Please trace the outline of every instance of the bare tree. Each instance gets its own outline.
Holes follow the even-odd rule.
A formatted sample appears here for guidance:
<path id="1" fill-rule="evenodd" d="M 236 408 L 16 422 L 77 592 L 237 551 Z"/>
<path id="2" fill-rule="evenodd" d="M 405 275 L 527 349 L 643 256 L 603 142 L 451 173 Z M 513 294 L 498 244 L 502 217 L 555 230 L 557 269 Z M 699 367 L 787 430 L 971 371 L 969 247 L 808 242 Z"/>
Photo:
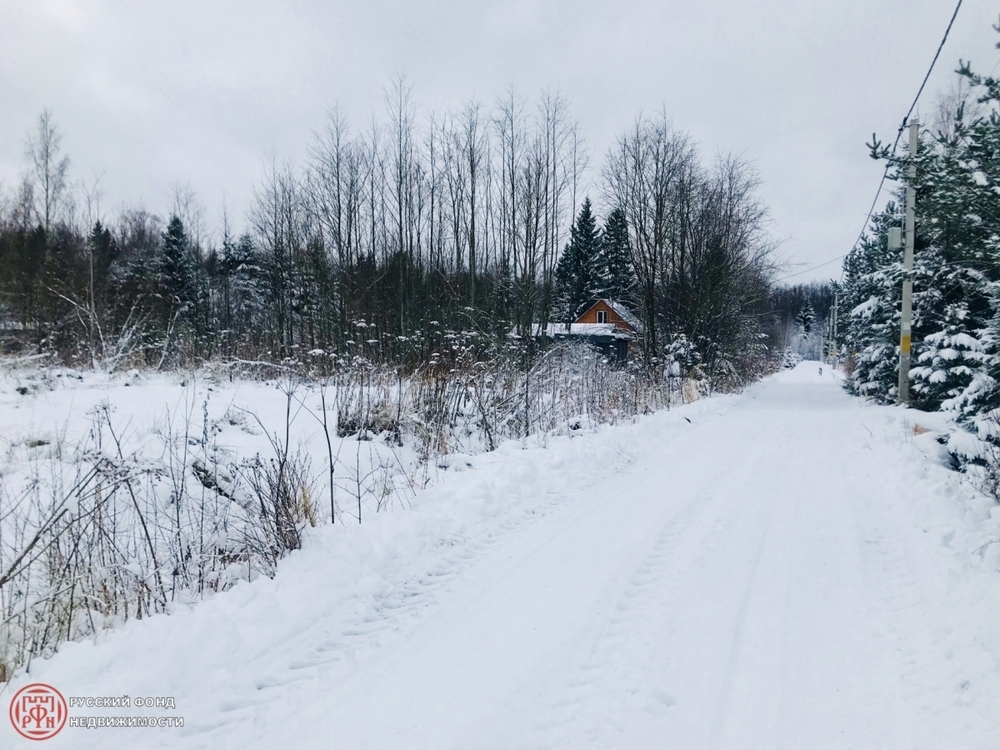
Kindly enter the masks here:
<path id="1" fill-rule="evenodd" d="M 46 108 L 39 117 L 36 135 L 27 137 L 27 155 L 32 169 L 30 178 L 34 188 L 34 208 L 40 222 L 47 233 L 51 230 L 52 224 L 58 220 L 67 206 L 67 174 L 69 166 L 69 158 L 61 155 L 60 149 L 62 137 L 54 123 L 50 112 Z"/>
<path id="2" fill-rule="evenodd" d="M 190 183 L 183 183 L 177 182 L 171 186 L 173 197 L 172 214 L 182 220 L 193 250 L 200 255 L 204 247 L 207 237 L 207 231 L 205 219 L 205 206 L 197 196 Z"/>
<path id="3" fill-rule="evenodd" d="M 304 251 L 308 235 L 308 219 L 299 179 L 291 164 L 279 165 L 273 154 L 267 165 L 263 183 L 255 190 L 251 218 L 258 239 L 265 254 L 268 268 L 269 294 L 276 334 L 283 355 L 286 356 L 296 342 L 296 323 L 301 323 L 300 308 L 295 300 L 298 264 Z"/>
<path id="4" fill-rule="evenodd" d="M 315 214 L 327 247 L 334 251 L 339 269 L 346 270 L 354 266 L 357 257 L 363 195 L 366 186 L 363 149 L 351 136 L 346 117 L 337 106 L 329 112 L 325 130 L 316 136 L 310 148 L 310 171 L 307 183 L 312 210 Z"/>
<path id="5" fill-rule="evenodd" d="M 953 138 L 956 134 L 956 127 L 960 124 L 968 125 L 983 116 L 983 103 L 977 99 L 967 78 L 959 76 L 951 85 L 945 94 L 939 98 L 936 104 L 933 121 L 935 130 L 941 135 L 947 138 Z"/>
<path id="6" fill-rule="evenodd" d="M 662 113 L 655 120 L 640 116 L 609 153 L 604 174 L 608 201 L 626 212 L 645 328 L 645 352 L 648 362 L 661 355 L 673 337 L 682 335 L 697 346 L 703 366 L 713 373 L 720 368 L 731 375 L 741 352 L 753 347 L 760 328 L 756 315 L 766 292 L 773 267 L 771 259 L 773 245 L 767 237 L 767 212 L 757 196 L 759 181 L 751 166 L 738 157 L 721 157 L 711 172 L 702 167 L 688 136 L 675 131 Z"/>
<path id="7" fill-rule="evenodd" d="M 642 313 L 646 329 L 645 350 L 647 361 L 657 354 L 658 344 L 657 292 L 668 248 L 677 254 L 676 263 L 684 266 L 684 247 L 670 241 L 683 217 L 676 214 L 676 194 L 686 176 L 690 176 L 695 164 L 694 151 L 687 136 L 674 130 L 664 112 L 656 120 L 640 115 L 630 130 L 620 137 L 607 156 L 605 168 L 605 182 L 608 201 L 624 211 L 629 224 L 633 262 L 638 280 Z"/>

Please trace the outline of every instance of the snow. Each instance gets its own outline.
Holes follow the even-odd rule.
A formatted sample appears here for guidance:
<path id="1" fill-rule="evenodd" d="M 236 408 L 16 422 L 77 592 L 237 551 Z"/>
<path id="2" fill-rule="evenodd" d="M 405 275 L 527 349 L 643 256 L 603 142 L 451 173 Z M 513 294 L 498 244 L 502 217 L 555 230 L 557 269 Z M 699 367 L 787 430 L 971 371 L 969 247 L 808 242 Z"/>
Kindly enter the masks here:
<path id="1" fill-rule="evenodd" d="M 1000 732 L 1000 631 L 1000 509 L 929 454 L 920 412 L 868 405 L 843 393 L 838 375 L 807 361 L 735 396 L 716 397 L 636 421 L 552 439 L 542 448 L 507 442 L 491 454 L 450 459 L 464 468 L 415 495 L 411 509 L 370 516 L 363 524 L 317 527 L 270 579 L 262 578 L 171 614 L 129 623 L 92 641 L 70 644 L 9 684 L 6 694 L 31 681 L 48 682 L 68 696 L 172 696 L 185 723 L 180 729 L 66 729 L 48 743 L 51 748 L 662 748 L 994 747 Z M 156 710 L 73 709 L 70 716 L 149 715 Z M 0 721 L 0 748 L 28 746 Z M 930 416 L 926 429 L 945 430 L 939 417 Z"/>
<path id="2" fill-rule="evenodd" d="M 622 303 L 609 299 L 605 299 L 604 302 L 624 321 L 636 331 L 640 333 L 644 333 L 644 327 L 640 320 L 629 310 Z"/>
<path id="3" fill-rule="evenodd" d="M 957 430 L 949 435 L 947 443 L 949 451 L 970 460 L 982 458 L 986 444 L 978 436 L 964 430 Z"/>
<path id="4" fill-rule="evenodd" d="M 23 474 L 38 457 L 29 450 L 32 443 L 45 439 L 50 454 L 85 441 L 93 426 L 93 415 L 107 404 L 110 418 L 127 448 L 152 457 L 162 454 L 170 431 L 209 437 L 201 451 L 210 457 L 216 453 L 231 458 L 248 458 L 260 453 L 266 456 L 274 453 L 266 431 L 283 437 L 289 383 L 275 380 L 261 382 L 234 380 L 206 371 L 190 374 L 143 374 L 133 370 L 123 376 L 55 369 L 14 371 L 0 375 L 0 470 L 9 482 Z M 292 391 L 291 442 L 311 455 L 315 466 L 324 464 L 327 448 L 321 422 L 322 408 L 318 389 L 295 384 Z M 360 444 L 352 438 L 341 441 L 333 433 L 334 451 L 343 443 L 347 451 L 359 451 L 363 470 L 390 461 L 402 475 L 415 472 L 418 461 L 412 450 L 395 447 L 377 439 Z M 329 414 L 331 434 L 336 430 L 336 416 Z M 326 393 L 328 408 L 335 398 Z"/>
<path id="5" fill-rule="evenodd" d="M 634 340 L 634 334 L 611 323 L 595 323 L 589 324 L 573 323 L 569 324 L 561 323 L 549 323 L 546 327 L 545 335 L 551 339 L 568 335 L 573 336 L 593 336 L 610 337 L 623 340 Z M 532 331 L 533 335 L 540 336 L 542 329 L 541 324 L 533 324 Z"/>
<path id="6" fill-rule="evenodd" d="M 983 348 L 981 342 L 972 336 L 966 333 L 959 333 L 950 337 L 952 345 L 962 347 L 974 351 L 978 351 Z"/>
<path id="7" fill-rule="evenodd" d="M 878 297 L 873 296 L 850 311 L 850 315 L 861 319 L 865 319 L 869 318 L 874 310 L 881 303 Z"/>

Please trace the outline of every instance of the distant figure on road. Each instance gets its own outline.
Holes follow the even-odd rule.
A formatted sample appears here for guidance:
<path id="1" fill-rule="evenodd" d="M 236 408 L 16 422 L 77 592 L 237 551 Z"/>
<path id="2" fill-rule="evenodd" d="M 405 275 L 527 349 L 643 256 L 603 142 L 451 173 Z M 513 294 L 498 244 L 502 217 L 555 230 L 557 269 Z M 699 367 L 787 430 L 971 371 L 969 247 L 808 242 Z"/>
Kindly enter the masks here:
<path id="1" fill-rule="evenodd" d="M 823 368 L 821 367 L 819 367 L 819 375 L 822 376 L 823 374 Z"/>

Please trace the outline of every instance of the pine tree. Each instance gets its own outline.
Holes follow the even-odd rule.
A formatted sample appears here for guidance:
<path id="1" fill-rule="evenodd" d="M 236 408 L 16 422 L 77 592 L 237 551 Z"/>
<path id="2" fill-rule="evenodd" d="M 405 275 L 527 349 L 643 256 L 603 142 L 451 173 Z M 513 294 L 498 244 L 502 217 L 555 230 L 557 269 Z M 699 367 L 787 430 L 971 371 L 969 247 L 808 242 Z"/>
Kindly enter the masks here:
<path id="1" fill-rule="evenodd" d="M 592 209 L 590 199 L 586 198 L 571 231 L 571 239 L 558 262 L 555 273 L 557 301 L 563 320 L 570 321 L 580 312 L 580 308 L 600 296 L 602 289 L 601 260 L 602 262 L 601 238 Z"/>
<path id="2" fill-rule="evenodd" d="M 622 209 L 617 208 L 608 215 L 603 232 L 601 268 L 602 273 L 601 286 L 601 296 L 628 303 L 632 302 L 636 282 L 631 253 L 626 216 Z"/>
<path id="3" fill-rule="evenodd" d="M 811 333 L 815 319 L 815 313 L 810 302 L 808 300 L 803 303 L 796 317 L 797 324 L 801 327 L 803 334 L 807 336 Z"/>

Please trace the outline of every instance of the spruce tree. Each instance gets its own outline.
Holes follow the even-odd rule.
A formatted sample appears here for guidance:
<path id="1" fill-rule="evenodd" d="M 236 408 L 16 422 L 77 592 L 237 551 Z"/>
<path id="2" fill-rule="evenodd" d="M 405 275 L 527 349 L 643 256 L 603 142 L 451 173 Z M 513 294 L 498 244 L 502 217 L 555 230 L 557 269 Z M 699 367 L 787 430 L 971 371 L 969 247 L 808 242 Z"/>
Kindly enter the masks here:
<path id="1" fill-rule="evenodd" d="M 888 250 L 887 233 L 890 226 L 898 226 L 897 208 L 895 202 L 888 202 L 885 211 L 873 216 L 870 230 L 844 260 L 844 281 L 841 287 L 842 319 L 848 353 L 853 361 L 853 369 L 847 382 L 847 388 L 852 393 L 870 398 L 880 403 L 889 403 L 894 396 L 898 375 L 899 305 L 901 283 L 899 258 Z"/>
<path id="2" fill-rule="evenodd" d="M 189 239 L 180 218 L 174 215 L 169 222 L 166 230 L 162 236 L 159 261 L 158 283 L 162 318 L 165 327 L 169 327 L 173 321 L 180 323 L 189 323 L 195 319 L 197 312 L 196 308 L 199 298 L 197 262 Z"/>
<path id="3" fill-rule="evenodd" d="M 986 354 L 983 341 L 968 330 L 970 314 L 968 300 L 962 299 L 953 304 L 947 305 L 941 320 L 937 322 L 937 330 L 925 336 L 922 342 L 921 352 L 916 359 L 916 366 L 911 369 L 912 392 L 919 397 L 919 406 L 924 409 L 943 409 L 959 411 L 959 416 L 970 416 L 974 410 L 974 400 L 969 399 L 968 389 L 976 375 L 981 370 Z"/>
<path id="4" fill-rule="evenodd" d="M 93 227 L 87 239 L 89 288 L 92 298 L 91 303 L 96 311 L 103 313 L 106 293 L 111 283 L 111 266 L 115 259 L 117 249 L 110 232 L 99 220 Z"/>
<path id="5" fill-rule="evenodd" d="M 797 324 L 801 327 L 803 334 L 807 336 L 811 333 L 815 319 L 815 312 L 810 302 L 806 300 L 800 309 L 796 317 Z"/>
<path id="6" fill-rule="evenodd" d="M 228 304 L 228 315 L 231 321 L 230 326 L 239 331 L 243 331 L 246 338 L 242 343 L 249 344 L 262 336 L 267 313 L 265 302 L 266 296 L 266 282 L 252 238 L 247 234 L 243 234 L 236 243 L 228 242 L 224 244 L 223 268 L 228 280 L 229 295 Z M 238 342 L 229 337 L 230 346 L 236 346 Z"/>
<path id="7" fill-rule="evenodd" d="M 631 253 L 626 216 L 622 209 L 616 208 L 609 215 L 606 221 L 603 233 L 601 271 L 602 269 L 601 292 L 603 296 L 629 304 L 632 303 L 636 282 Z"/>
<path id="8" fill-rule="evenodd" d="M 1000 184 L 1000 123 L 995 114 L 988 117 L 966 117 L 967 101 L 960 101 L 944 129 L 923 133 L 917 159 L 917 274 L 927 280 L 922 284 L 915 280 L 915 302 L 919 296 L 922 314 L 915 317 L 913 387 L 915 407 L 956 411 L 960 420 L 974 420 L 976 415 L 989 409 L 995 393 L 995 380 L 989 373 L 996 354 L 990 329 L 994 298 L 993 285 L 1000 275 L 996 251 L 1000 222 L 1000 199 L 994 186 Z M 910 162 L 899 160 L 900 173 Z"/>
<path id="9" fill-rule="evenodd" d="M 568 323 L 579 314 L 583 306 L 597 298 L 602 293 L 601 282 L 602 278 L 601 267 L 602 256 L 601 239 L 589 198 L 586 198 L 571 231 L 571 238 L 556 266 L 555 276 L 557 300 L 562 318 Z"/>
<path id="10" fill-rule="evenodd" d="M 162 238 L 162 245 L 160 271 L 160 280 L 163 291 L 174 304 L 182 306 L 192 301 L 194 293 L 195 262 L 188 238 L 181 219 L 175 215 L 170 220 Z"/>

